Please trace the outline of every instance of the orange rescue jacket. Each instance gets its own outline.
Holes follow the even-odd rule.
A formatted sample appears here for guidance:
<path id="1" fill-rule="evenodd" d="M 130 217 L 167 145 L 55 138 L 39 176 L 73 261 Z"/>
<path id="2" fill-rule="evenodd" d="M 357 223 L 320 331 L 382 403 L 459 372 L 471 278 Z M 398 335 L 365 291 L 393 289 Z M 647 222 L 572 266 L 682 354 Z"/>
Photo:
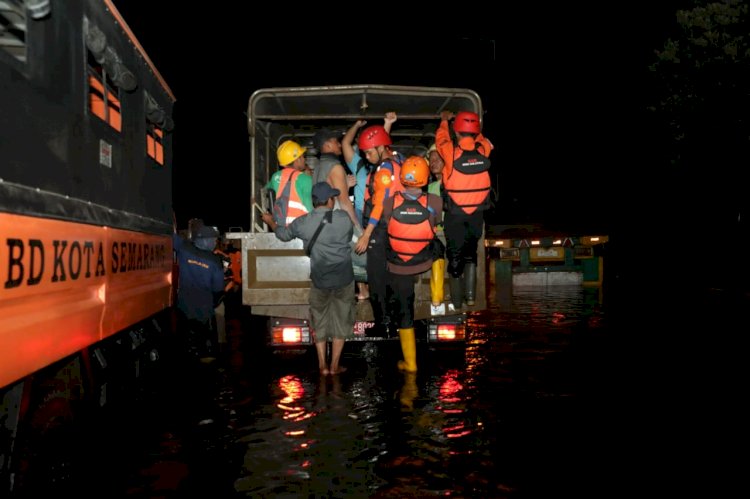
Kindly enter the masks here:
<path id="1" fill-rule="evenodd" d="M 453 139 L 451 138 L 447 120 L 443 120 L 436 133 L 436 147 L 445 163 L 442 180 L 444 190 L 448 197 L 448 209 L 455 213 L 458 208 L 467 214 L 472 214 L 478 209 L 486 209 L 489 205 L 489 194 L 491 187 L 491 178 L 487 170 L 470 173 L 464 173 L 454 167 L 454 161 L 460 157 L 463 152 L 462 148 L 454 144 Z M 475 150 L 484 156 L 488 158 L 493 146 L 480 132 L 473 142 Z M 466 146 L 465 150 L 470 150 L 470 146 Z"/>

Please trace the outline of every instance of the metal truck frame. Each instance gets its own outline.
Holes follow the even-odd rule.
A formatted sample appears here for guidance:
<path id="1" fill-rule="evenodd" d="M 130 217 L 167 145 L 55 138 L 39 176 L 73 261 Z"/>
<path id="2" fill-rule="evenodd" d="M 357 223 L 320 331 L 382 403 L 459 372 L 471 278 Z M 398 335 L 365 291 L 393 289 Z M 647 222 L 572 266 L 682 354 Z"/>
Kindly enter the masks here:
<path id="1" fill-rule="evenodd" d="M 171 135 L 174 95 L 110 0 L 21 1 L 5 0 L 0 2 L 0 112 L 2 171 L 0 175 L 0 273 L 3 283 L 0 293 L 0 494 L 31 496 L 47 487 L 64 485 L 72 448 L 78 444 L 69 428 L 82 412 L 104 410 L 130 398 L 159 358 L 156 336 L 171 324 L 173 256 L 172 252 Z"/>
<path id="2" fill-rule="evenodd" d="M 308 164 L 314 165 L 316 159 L 311 140 L 316 130 L 324 126 L 347 130 L 356 120 L 365 119 L 370 124 L 381 123 L 386 112 L 396 111 L 399 117 L 392 130 L 393 148 L 407 156 L 414 154 L 423 155 L 433 141 L 442 110 L 472 111 L 482 116 L 482 104 L 478 94 L 470 89 L 410 86 L 356 85 L 259 89 L 249 99 L 247 112 L 250 149 L 250 188 L 252 207 L 250 232 L 228 233 L 225 237 L 241 241 L 243 277 L 242 304 L 252 306 L 252 314 L 269 317 L 270 345 L 284 344 L 284 334 L 291 343 L 311 343 L 309 320 L 309 258 L 304 254 L 301 241 L 282 242 L 262 223 L 261 214 L 271 208 L 263 188 L 277 168 L 276 149 L 283 140 L 293 139 L 308 147 Z M 430 299 L 429 271 L 416 280 L 415 319 L 430 323 L 428 340 L 447 339 L 462 339 L 465 314 L 433 315 Z M 480 310 L 486 307 L 484 242 L 482 238 L 478 246 L 477 287 L 477 302 L 470 310 Z M 358 302 L 355 332 L 358 339 L 382 339 L 365 334 L 373 319 L 372 310 L 368 301 Z M 444 309 L 448 310 L 449 294 L 446 277 Z"/>

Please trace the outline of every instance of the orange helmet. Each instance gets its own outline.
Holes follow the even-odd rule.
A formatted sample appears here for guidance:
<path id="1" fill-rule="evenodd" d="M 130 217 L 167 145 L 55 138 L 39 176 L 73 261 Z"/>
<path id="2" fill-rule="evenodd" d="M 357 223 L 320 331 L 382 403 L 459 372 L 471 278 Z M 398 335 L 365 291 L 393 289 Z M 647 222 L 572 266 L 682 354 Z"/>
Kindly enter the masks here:
<path id="1" fill-rule="evenodd" d="M 374 192 L 379 192 L 384 190 L 392 185 L 394 181 L 393 175 L 391 171 L 386 168 L 378 168 L 373 174 L 372 183 Z"/>
<path id="2" fill-rule="evenodd" d="M 473 112 L 465 111 L 460 111 L 455 117 L 453 123 L 453 130 L 458 133 L 467 133 L 480 134 L 480 122 L 479 115 Z"/>
<path id="3" fill-rule="evenodd" d="M 365 151 L 380 146 L 391 145 L 392 141 L 388 133 L 382 125 L 374 125 L 362 130 L 359 136 L 358 145 L 360 150 Z"/>
<path id="4" fill-rule="evenodd" d="M 422 157 L 418 156 L 411 156 L 406 159 L 401 167 L 400 174 L 400 178 L 402 186 L 415 187 L 420 187 L 425 185 L 428 183 L 429 173 L 429 167 L 426 160 Z"/>

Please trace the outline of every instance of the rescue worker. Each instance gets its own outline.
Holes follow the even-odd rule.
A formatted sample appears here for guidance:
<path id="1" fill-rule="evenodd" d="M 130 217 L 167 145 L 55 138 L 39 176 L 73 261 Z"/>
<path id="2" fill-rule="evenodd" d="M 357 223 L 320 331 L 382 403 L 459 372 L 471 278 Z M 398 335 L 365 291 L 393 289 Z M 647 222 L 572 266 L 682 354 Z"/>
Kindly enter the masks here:
<path id="1" fill-rule="evenodd" d="M 442 278 L 444 271 L 444 259 L 435 257 L 435 253 L 442 253 L 442 245 L 436 237 L 436 228 L 442 217 L 442 200 L 434 194 L 423 192 L 423 187 L 427 185 L 429 177 L 429 168 L 425 159 L 419 156 L 411 156 L 405 160 L 400 169 L 400 181 L 404 187 L 403 191 L 397 192 L 383 202 L 383 218 L 386 222 L 388 239 L 387 252 L 387 292 L 393 304 L 393 318 L 398 326 L 399 337 L 404 360 L 398 362 L 399 369 L 409 372 L 417 371 L 416 354 L 416 342 L 414 328 L 415 300 L 415 276 L 431 269 L 433 276 L 440 276 L 431 290 L 433 305 L 437 301 L 442 302 Z"/>
<path id="2" fill-rule="evenodd" d="M 387 240 L 386 223 L 381 218 L 383 207 L 383 201 L 402 189 L 399 176 L 403 157 L 391 150 L 392 141 L 390 136 L 382 125 L 373 125 L 362 130 L 359 135 L 358 146 L 368 162 L 375 166 L 368 177 L 368 188 L 365 195 L 365 203 L 363 215 L 365 230 L 355 246 L 356 253 L 361 254 L 367 250 L 367 273 L 371 305 L 376 326 L 382 330 L 382 334 L 387 335 L 390 322 L 386 292 L 386 252 Z"/>
<path id="3" fill-rule="evenodd" d="M 358 120 L 349 128 L 341 139 L 342 150 L 348 169 L 355 173 L 354 202 L 355 213 L 360 225 L 364 224 L 363 215 L 366 192 L 368 184 L 368 179 L 372 166 L 360 153 L 358 145 L 354 143 L 357 132 L 367 124 L 366 120 Z M 355 275 L 359 290 L 357 297 L 359 301 L 369 300 L 369 287 L 367 283 L 366 262 L 365 267 L 359 276 L 355 267 Z M 383 126 L 386 132 L 390 133 L 392 126 L 397 120 L 397 114 L 393 111 L 385 113 Z M 357 234 L 357 238 L 361 237 L 361 233 Z"/>
<path id="4" fill-rule="evenodd" d="M 459 310 L 465 301 L 468 306 L 474 305 L 476 297 L 477 244 L 483 233 L 483 213 L 489 206 L 489 195 L 491 187 L 491 179 L 489 173 L 490 162 L 488 158 L 494 146 L 481 133 L 480 117 L 474 112 L 462 111 L 455 115 L 450 111 L 442 111 L 441 122 L 436 134 L 436 146 L 438 152 L 445 162 L 442 179 L 445 203 L 444 230 L 447 248 L 448 272 L 450 276 L 451 304 L 454 310 Z M 448 122 L 453 119 L 453 130 L 456 138 L 451 137 Z"/>
<path id="5" fill-rule="evenodd" d="M 350 171 L 354 172 L 356 179 L 356 185 L 354 189 L 354 202 L 355 212 L 361 226 L 363 223 L 363 212 L 369 173 L 372 169 L 372 165 L 360 155 L 360 151 L 358 146 L 355 142 L 355 137 L 358 131 L 364 127 L 368 123 L 364 120 L 358 120 L 349 128 L 341 139 L 343 155 L 347 165 Z M 397 120 L 397 113 L 392 111 L 385 114 L 383 127 L 386 132 L 390 134 L 392 126 Z"/>
<path id="6" fill-rule="evenodd" d="M 280 196 L 288 182 L 292 180 L 289 198 L 286 208 L 286 227 L 290 224 L 293 220 L 312 211 L 312 177 L 306 173 L 306 163 L 304 155 L 306 148 L 291 140 L 286 140 L 277 149 L 277 158 L 281 169 L 274 173 L 264 188 L 275 192 L 276 199 Z"/>

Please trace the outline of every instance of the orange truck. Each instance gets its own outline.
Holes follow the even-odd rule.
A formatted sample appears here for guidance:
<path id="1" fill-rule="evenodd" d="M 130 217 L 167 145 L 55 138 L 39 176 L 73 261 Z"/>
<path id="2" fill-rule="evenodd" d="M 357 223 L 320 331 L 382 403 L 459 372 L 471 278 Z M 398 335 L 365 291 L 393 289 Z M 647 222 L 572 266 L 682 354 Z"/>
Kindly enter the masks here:
<path id="1" fill-rule="evenodd" d="M 159 360 L 159 336 L 171 326 L 173 260 L 171 174 L 174 95 L 110 0 L 67 0 L 63 2 L 6 0 L 0 3 L 0 24 L 5 28 L 0 37 L 0 154 L 3 163 L 0 173 L 0 469 L 0 496 L 33 496 L 46 479 L 58 484 L 66 479 L 68 453 L 59 448 L 77 445 L 63 428 L 85 411 L 108 409 L 129 398 Z"/>

